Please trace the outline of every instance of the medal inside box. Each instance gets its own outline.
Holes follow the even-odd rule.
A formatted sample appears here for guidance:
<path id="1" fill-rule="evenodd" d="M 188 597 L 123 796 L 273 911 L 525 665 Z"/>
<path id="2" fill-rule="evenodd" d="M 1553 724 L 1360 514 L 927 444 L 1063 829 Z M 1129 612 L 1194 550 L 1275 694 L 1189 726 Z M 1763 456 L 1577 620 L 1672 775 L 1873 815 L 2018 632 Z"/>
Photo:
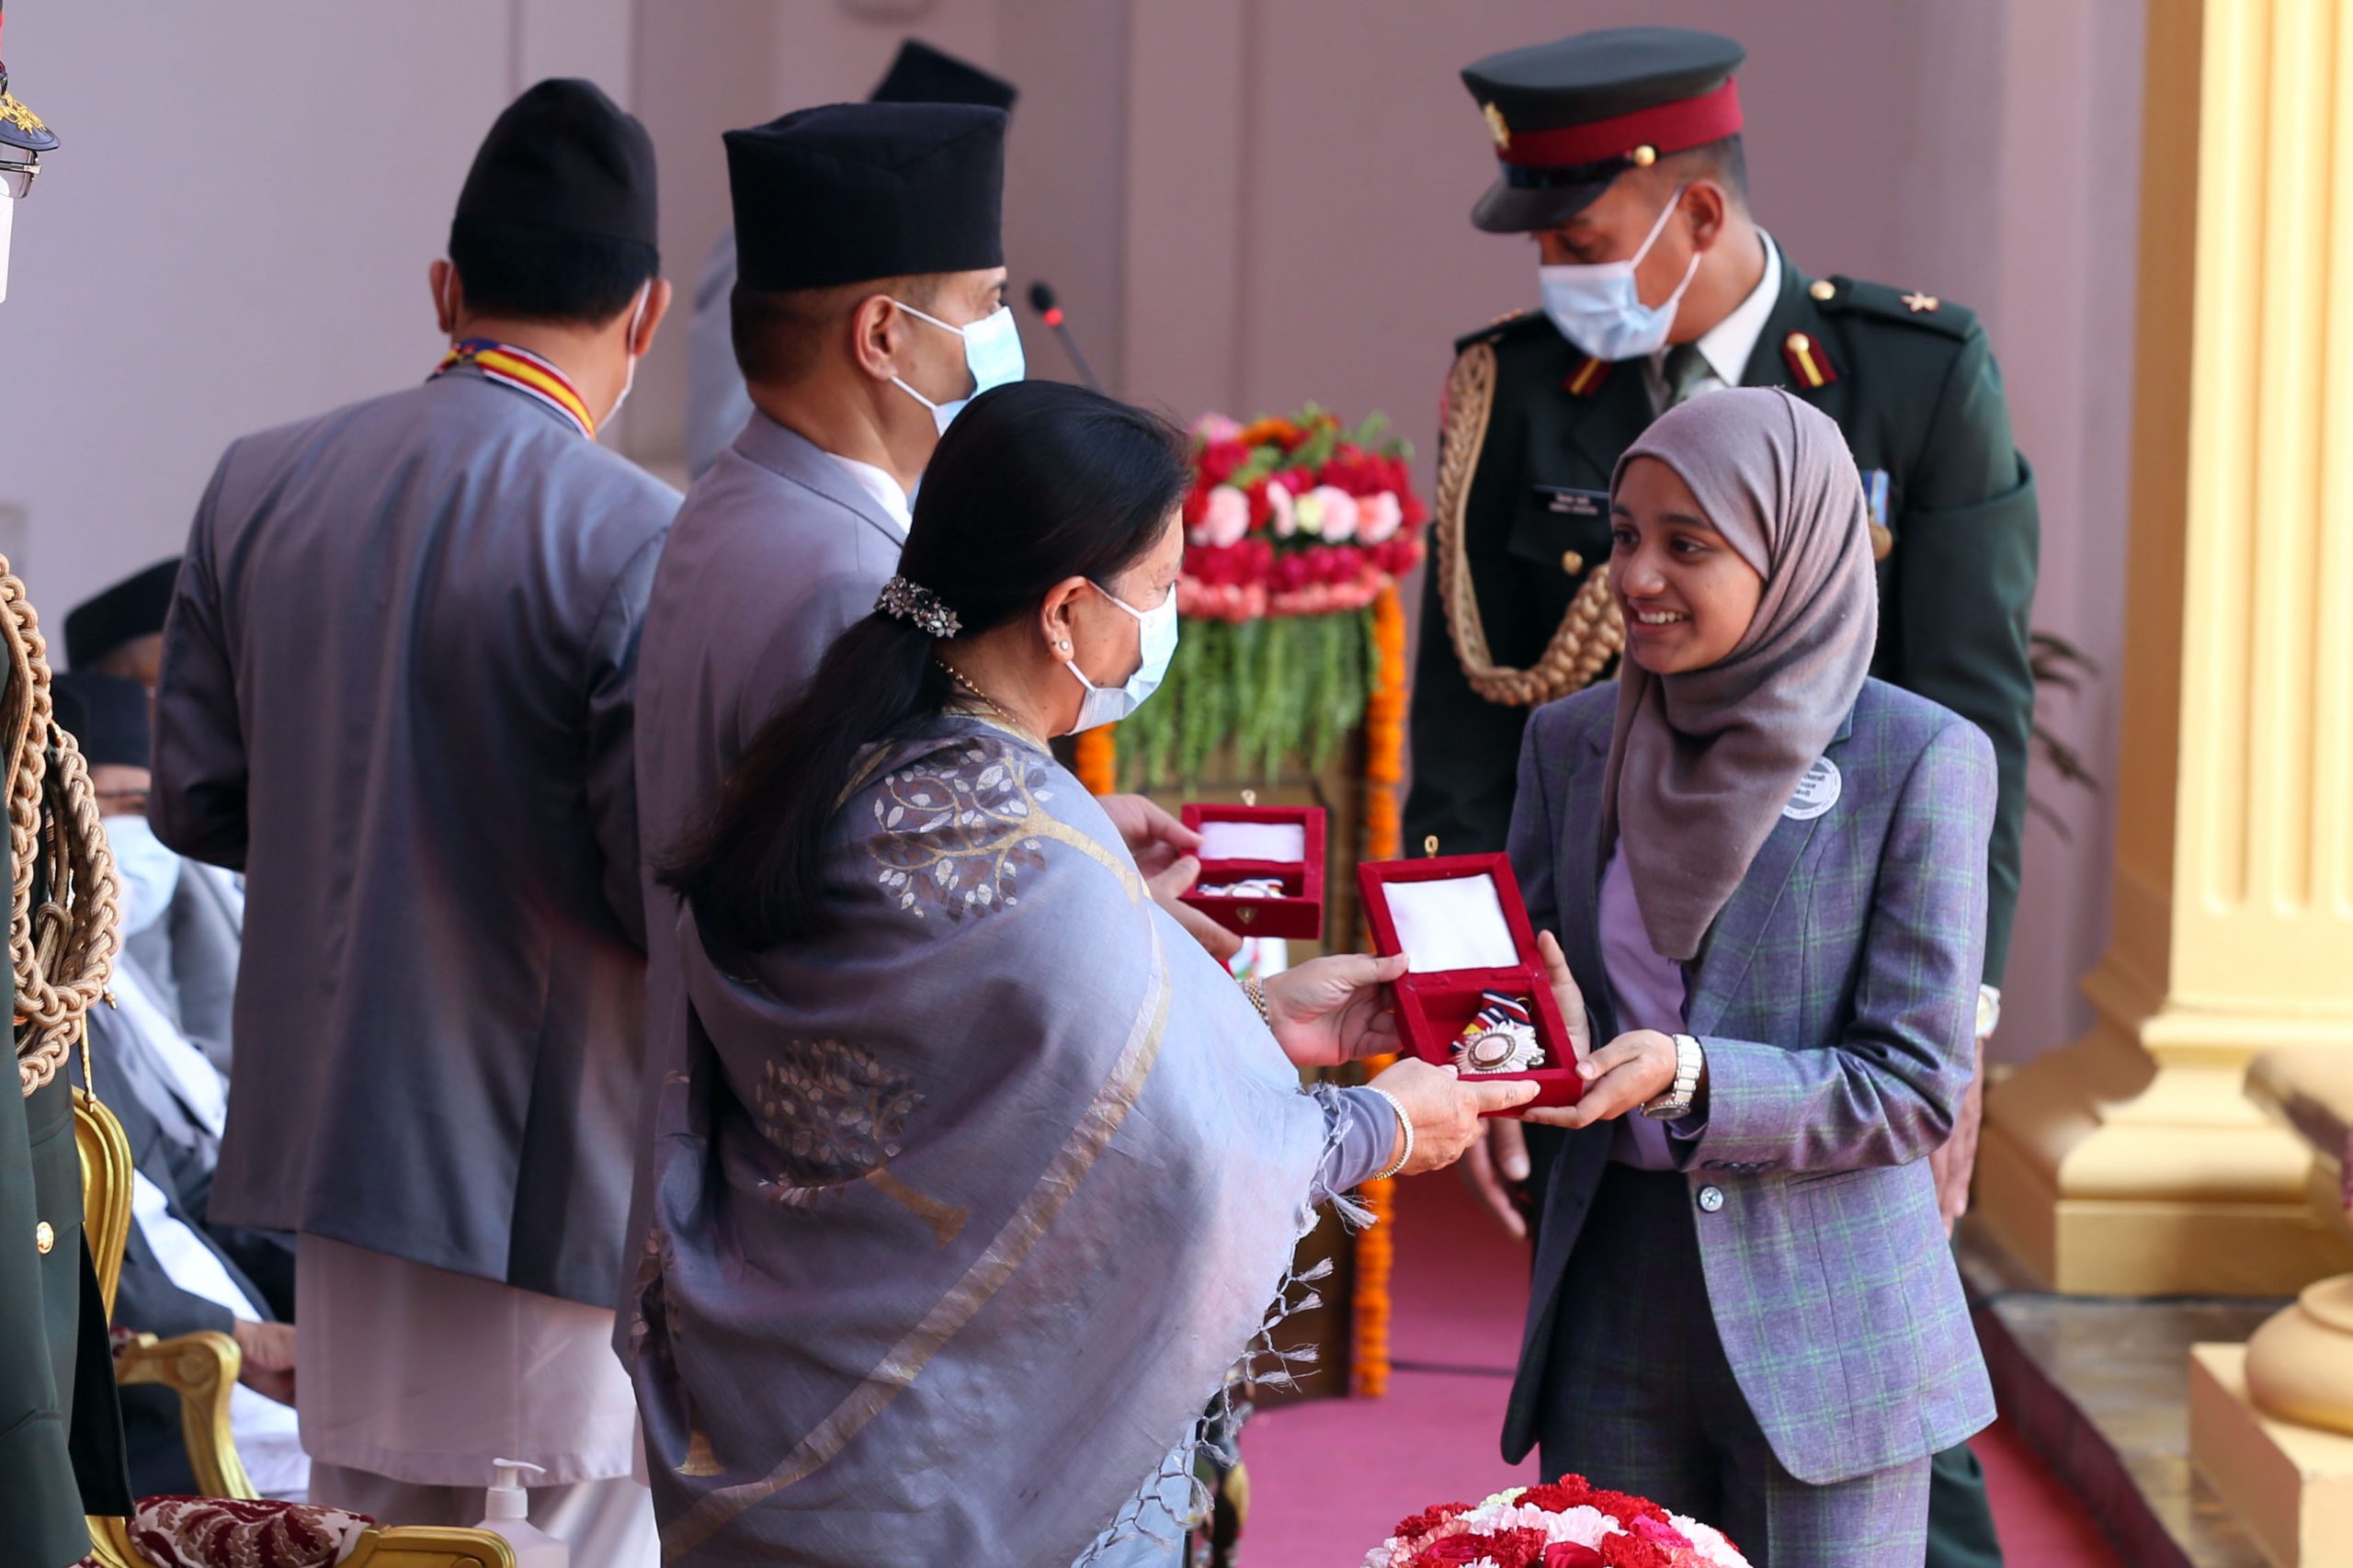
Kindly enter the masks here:
<path id="1" fill-rule="evenodd" d="M 1566 1028 L 1545 977 L 1532 927 L 1506 857 L 1493 854 L 1369 863 L 1358 866 L 1359 892 L 1381 955 L 1408 952 L 1415 965 L 1395 985 L 1400 1031 L 1415 1054 L 1439 1066 L 1460 1062 L 1455 1050 L 1466 1028 L 1501 998 L 1521 999 L 1545 1064 L 1529 1071 L 1465 1074 L 1466 1081 L 1535 1082 L 1541 1089 L 1531 1106 L 1565 1106 L 1581 1098 L 1583 1086 Z"/>
<path id="2" fill-rule="evenodd" d="M 1285 807 L 1193 802 L 1181 808 L 1185 825 L 1205 835 L 1196 889 L 1182 900 L 1237 936 L 1314 940 L 1321 937 L 1324 918 L 1326 812 L 1321 807 Z M 1258 883 L 1264 890 L 1247 894 L 1211 894 L 1200 890 L 1233 887 Z"/>

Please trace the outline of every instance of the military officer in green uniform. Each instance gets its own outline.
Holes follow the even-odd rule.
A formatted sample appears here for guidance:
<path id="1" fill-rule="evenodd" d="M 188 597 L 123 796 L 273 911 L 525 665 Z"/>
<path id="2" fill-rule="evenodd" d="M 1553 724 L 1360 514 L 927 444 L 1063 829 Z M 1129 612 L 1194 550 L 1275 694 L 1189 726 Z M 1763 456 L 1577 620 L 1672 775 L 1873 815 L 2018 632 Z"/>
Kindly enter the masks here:
<path id="1" fill-rule="evenodd" d="M 0 1562 L 29 1568 L 63 1568 L 90 1551 L 85 1514 L 128 1514 L 131 1501 L 105 1318 L 83 1233 L 81 1183 L 70 1079 L 19 1016 L 14 1028 L 19 1052 L 15 1084 L 0 1087 Z M 29 190 L 42 154 L 57 146 L 55 136 L 9 93 L 6 65 L 0 62 L 0 298 L 4 300 L 15 209 Z M 0 715 L 24 722 L 23 693 L 8 688 L 18 677 L 0 664 Z M 20 734 L 0 735 L 0 768 L 13 758 Z M 0 873 L 10 864 L 6 839 L 0 837 Z"/>
<path id="2" fill-rule="evenodd" d="M 1980 1038 L 1991 1033 L 2017 895 L 2032 690 L 2027 619 L 2037 573 L 2038 510 L 2030 472 L 2014 446 L 2001 381 L 1984 331 L 1972 312 L 1922 290 L 1806 273 L 1749 214 L 1735 74 L 1745 53 L 1733 40 L 1680 29 L 1643 28 L 1594 32 L 1488 57 L 1462 72 L 1501 167 L 1472 217 L 1479 229 L 1535 238 L 1541 306 L 1461 337 L 1448 386 L 1431 560 L 1412 702 L 1413 787 L 1404 815 L 1407 843 L 1436 837 L 1444 854 L 1502 850 L 1511 812 L 1521 733 L 1530 709 L 1609 675 L 1622 639 L 1607 585 L 1611 537 L 1607 492 L 1618 457 L 1665 407 L 1721 386 L 1784 386 L 1838 420 L 1865 481 L 1881 596 L 1875 676 L 1934 699 L 1979 724 L 1993 741 L 2000 770 Z M 1927 1562 L 1941 1568 L 2000 1562 L 1974 1460 L 1964 1447 L 1938 1457 Z M 1529 1163 L 1506 1132 L 1479 1181 L 1496 1206 Z M 1949 1215 L 1965 1200 L 1966 1160 L 1948 1157 L 1938 1174 Z M 1954 1151 L 1973 1147 L 1973 1128 L 1963 1127 Z"/>

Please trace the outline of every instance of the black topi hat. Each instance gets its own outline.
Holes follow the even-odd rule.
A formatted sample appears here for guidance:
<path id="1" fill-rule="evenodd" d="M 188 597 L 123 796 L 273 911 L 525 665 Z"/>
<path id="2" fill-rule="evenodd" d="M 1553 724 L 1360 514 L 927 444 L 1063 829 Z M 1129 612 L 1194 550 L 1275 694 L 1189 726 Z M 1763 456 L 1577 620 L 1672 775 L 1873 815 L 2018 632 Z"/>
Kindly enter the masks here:
<path id="1" fill-rule="evenodd" d="M 105 589 L 69 610 L 64 621 L 65 652 L 70 667 L 85 669 L 131 641 L 163 631 L 175 590 L 182 559 L 176 556 L 159 562 Z"/>
<path id="2" fill-rule="evenodd" d="M 54 675 L 51 680 L 56 722 L 75 738 L 85 761 L 94 766 L 116 765 L 145 768 L 151 766 L 150 703 L 146 690 L 136 682 L 95 671 L 76 670 Z"/>
<path id="3" fill-rule="evenodd" d="M 943 103 L 981 105 L 1010 111 L 1019 97 L 1014 85 L 912 37 L 904 41 L 888 72 L 869 97 L 870 103 Z"/>
<path id="4" fill-rule="evenodd" d="M 1001 212 L 1006 112 L 992 107 L 928 103 L 832 105 L 796 111 L 764 126 L 725 132 L 740 286 L 761 290 L 793 290 L 892 277 L 974 270 L 1002 266 Z"/>
<path id="5" fill-rule="evenodd" d="M 1671 28 L 1628 28 L 1596 31 L 1492 55 L 1462 70 L 1462 79 L 1481 108 L 1500 164 L 1500 176 L 1473 210 L 1472 222 L 1489 233 L 1529 232 L 1561 224 L 1588 205 L 1624 170 L 1737 134 L 1743 123 L 1733 75 L 1746 57 L 1740 43 L 1720 35 Z"/>
<path id="6" fill-rule="evenodd" d="M 653 143 L 643 126 L 590 81 L 552 77 L 528 89 L 499 116 L 479 149 L 457 203 L 457 217 L 519 223 L 658 246 L 656 170 Z"/>

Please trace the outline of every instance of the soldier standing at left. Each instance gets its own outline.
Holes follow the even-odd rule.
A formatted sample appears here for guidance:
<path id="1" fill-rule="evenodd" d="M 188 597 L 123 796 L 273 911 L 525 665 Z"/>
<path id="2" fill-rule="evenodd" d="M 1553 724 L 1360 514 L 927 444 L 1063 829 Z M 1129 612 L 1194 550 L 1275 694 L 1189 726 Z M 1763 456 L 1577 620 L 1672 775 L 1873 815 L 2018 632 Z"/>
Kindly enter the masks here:
<path id="1" fill-rule="evenodd" d="M 0 1561 L 30 1568 L 63 1568 L 90 1551 L 87 1515 L 127 1516 L 131 1503 L 103 1305 L 84 1233 L 81 1181 L 67 1058 L 80 1036 L 82 1006 L 106 984 L 113 951 L 111 883 L 102 850 L 66 830 L 76 796 L 95 829 L 96 807 L 72 739 L 51 722 L 44 645 L 21 586 L 0 562 L 0 608 L 7 641 L 29 657 L 0 666 L 0 756 L 9 804 L 8 866 L 13 902 L 8 942 L 19 1094 L 0 1090 Z M 0 299 L 5 299 L 13 216 L 56 137 L 9 93 L 6 63 L 0 63 Z M 34 911 L 48 918 L 55 904 L 79 939 L 66 947 L 60 974 L 45 974 L 32 942 Z M 55 864 L 35 849 L 47 839 L 69 856 Z"/>

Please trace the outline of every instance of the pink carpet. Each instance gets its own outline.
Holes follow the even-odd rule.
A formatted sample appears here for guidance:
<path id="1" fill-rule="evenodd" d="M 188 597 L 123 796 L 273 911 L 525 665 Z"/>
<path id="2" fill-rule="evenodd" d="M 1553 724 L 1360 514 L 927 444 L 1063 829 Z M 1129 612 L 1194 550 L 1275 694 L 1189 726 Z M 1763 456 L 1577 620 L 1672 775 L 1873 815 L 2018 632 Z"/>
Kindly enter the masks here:
<path id="1" fill-rule="evenodd" d="M 1242 1443 L 1252 1482 L 1252 1511 L 1241 1557 L 1247 1568 L 1355 1568 L 1397 1519 L 1432 1503 L 1477 1499 L 1506 1486 L 1536 1479 L 1534 1462 L 1507 1467 L 1498 1456 L 1497 1440 L 1525 1301 L 1525 1252 L 1487 1218 L 1455 1176 L 1442 1175 L 1401 1183 L 1392 1351 L 1398 1365 L 1385 1399 L 1325 1401 L 1263 1414 L 1246 1428 Z M 1977 1439 L 2011 1568 L 2119 1568 L 2118 1560 L 2033 1451 L 1999 1425 Z"/>

